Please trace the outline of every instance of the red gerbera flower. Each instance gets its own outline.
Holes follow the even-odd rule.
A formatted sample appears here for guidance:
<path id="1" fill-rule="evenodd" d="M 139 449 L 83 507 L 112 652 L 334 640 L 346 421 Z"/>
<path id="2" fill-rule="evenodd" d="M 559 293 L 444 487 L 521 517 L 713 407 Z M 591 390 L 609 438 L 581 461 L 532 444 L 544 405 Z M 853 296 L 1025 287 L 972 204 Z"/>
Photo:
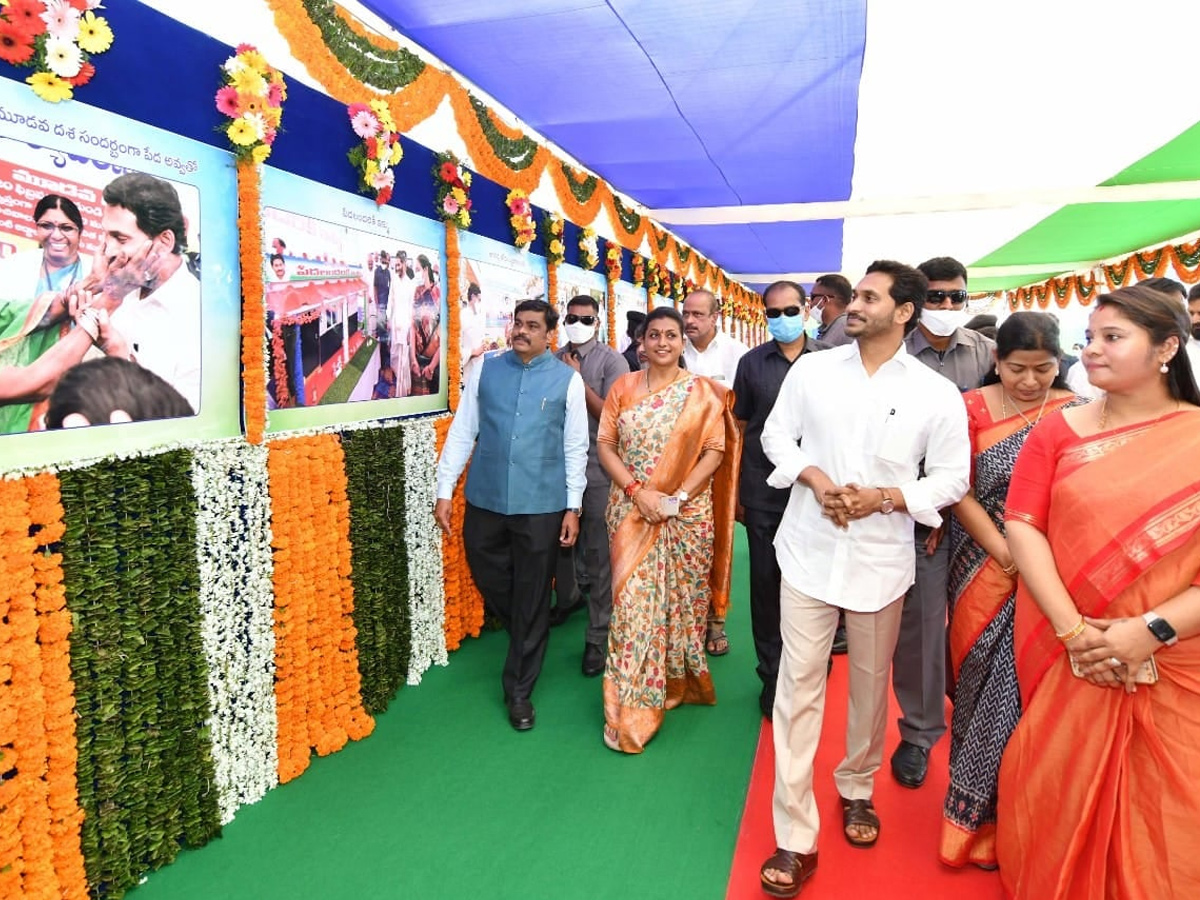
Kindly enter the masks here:
<path id="1" fill-rule="evenodd" d="M 21 25 L 0 18 L 0 59 L 14 65 L 20 65 L 29 61 L 33 55 L 34 49 L 31 37 L 23 30 Z"/>
<path id="2" fill-rule="evenodd" d="M 5 13 L 10 22 L 20 27 L 23 32 L 31 40 L 46 30 L 46 24 L 41 17 L 45 10 L 45 6 L 42 0 L 10 0 Z"/>
<path id="3" fill-rule="evenodd" d="M 79 73 L 68 81 L 72 86 L 77 87 L 83 86 L 91 80 L 95 73 L 95 68 L 90 62 L 86 62 L 81 65 Z"/>
<path id="4" fill-rule="evenodd" d="M 442 164 L 440 171 L 440 176 L 442 180 L 452 184 L 458 180 L 457 167 L 451 162 L 447 161 Z"/>

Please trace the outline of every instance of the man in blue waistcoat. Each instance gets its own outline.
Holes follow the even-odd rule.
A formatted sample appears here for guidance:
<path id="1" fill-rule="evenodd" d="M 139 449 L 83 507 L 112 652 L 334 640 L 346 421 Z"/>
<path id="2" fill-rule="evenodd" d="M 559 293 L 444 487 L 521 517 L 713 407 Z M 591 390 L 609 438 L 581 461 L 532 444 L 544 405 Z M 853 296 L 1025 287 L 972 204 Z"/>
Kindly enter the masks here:
<path id="1" fill-rule="evenodd" d="M 531 697 L 548 644 L 551 583 L 560 547 L 572 547 L 578 534 L 589 444 L 585 390 L 581 375 L 548 352 L 549 338 L 559 322 L 556 310 L 542 300 L 526 300 L 515 306 L 509 351 L 490 356 L 470 371 L 437 469 L 437 499 L 433 513 L 440 527 L 449 534 L 452 490 L 474 452 L 465 490 L 467 505 L 462 534 L 471 573 L 488 606 L 497 612 L 511 638 L 501 681 L 510 722 L 518 732 L 532 729 L 535 715 Z"/>

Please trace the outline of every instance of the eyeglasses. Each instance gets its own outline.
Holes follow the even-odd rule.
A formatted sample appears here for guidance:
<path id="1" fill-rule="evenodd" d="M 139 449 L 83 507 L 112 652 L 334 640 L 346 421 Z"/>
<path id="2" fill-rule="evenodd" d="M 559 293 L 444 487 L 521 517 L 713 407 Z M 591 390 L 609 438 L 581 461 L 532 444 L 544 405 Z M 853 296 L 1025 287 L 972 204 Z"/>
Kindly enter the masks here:
<path id="1" fill-rule="evenodd" d="M 948 291 L 944 290 L 931 290 L 927 292 L 926 303 L 939 303 L 947 299 L 953 304 L 961 304 L 966 302 L 968 298 L 968 291 L 960 289 Z"/>
<path id="2" fill-rule="evenodd" d="M 586 315 L 566 314 L 564 321 L 566 325 L 581 323 L 587 326 L 591 326 L 595 324 L 598 318 L 594 315 Z"/>
<path id="3" fill-rule="evenodd" d="M 775 308 L 769 308 L 764 311 L 767 318 L 772 319 L 778 318 L 782 315 L 789 317 L 799 316 L 802 311 L 801 307 L 797 306 L 790 306 L 783 309 Z"/>
<path id="4" fill-rule="evenodd" d="M 39 230 L 48 234 L 57 231 L 66 237 L 70 237 L 80 230 L 73 224 L 66 223 L 62 224 L 47 221 L 35 223 Z"/>

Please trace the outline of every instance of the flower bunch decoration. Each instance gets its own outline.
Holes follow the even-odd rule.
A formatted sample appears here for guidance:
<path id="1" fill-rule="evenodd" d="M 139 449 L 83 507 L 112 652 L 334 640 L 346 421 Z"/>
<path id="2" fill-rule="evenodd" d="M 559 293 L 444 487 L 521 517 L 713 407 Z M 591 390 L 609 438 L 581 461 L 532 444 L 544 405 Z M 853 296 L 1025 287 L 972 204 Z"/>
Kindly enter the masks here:
<path id="1" fill-rule="evenodd" d="M 635 254 L 632 263 L 632 282 L 634 286 L 640 288 L 646 285 L 646 273 L 645 258 L 638 254 Z"/>
<path id="2" fill-rule="evenodd" d="M 347 157 L 359 172 L 359 189 L 364 192 L 375 191 L 375 203 L 381 207 L 391 199 L 394 186 L 394 176 L 393 167 L 399 163 L 403 154 L 399 133 L 388 105 L 382 100 L 373 100 L 368 103 L 352 103 L 347 108 L 351 126 L 362 142 L 348 152 Z"/>
<path id="3" fill-rule="evenodd" d="M 248 159 L 259 165 L 267 159 L 280 128 L 283 102 L 286 98 L 286 86 L 282 74 L 268 64 L 263 56 L 252 44 L 238 44 L 235 54 L 222 65 L 223 86 L 216 93 L 215 101 L 218 111 L 233 121 L 221 127 L 231 144 L 232 151 L 239 160 Z"/>
<path id="4" fill-rule="evenodd" d="M 9 0 L 0 10 L 0 58 L 11 64 L 37 70 L 26 81 L 41 99 L 54 103 L 73 98 L 73 89 L 87 84 L 96 73 L 89 57 L 107 50 L 113 42 L 113 33 L 107 21 L 93 11 L 101 5 L 100 0 Z"/>
<path id="5" fill-rule="evenodd" d="M 545 254 L 549 265 L 556 266 L 562 263 L 565 257 L 564 228 L 564 220 L 554 213 L 546 212 L 543 222 L 545 229 Z"/>
<path id="6" fill-rule="evenodd" d="M 595 231 L 589 227 L 581 228 L 580 237 L 578 242 L 579 260 L 580 267 L 589 270 L 594 269 L 599 261 L 599 253 L 597 245 L 597 239 Z"/>
<path id="7" fill-rule="evenodd" d="M 472 178 L 471 174 L 460 162 L 452 152 L 447 151 L 436 155 L 433 171 L 436 190 L 435 206 L 442 221 L 451 222 L 461 228 L 469 228 L 471 222 L 470 211 L 472 205 L 469 194 Z"/>
<path id="8" fill-rule="evenodd" d="M 512 229 L 515 246 L 526 251 L 536 237 L 536 225 L 533 218 L 531 205 L 525 191 L 518 189 L 513 189 L 506 196 L 506 205 L 510 215 L 509 221 Z"/>
<path id="9" fill-rule="evenodd" d="M 649 295 L 661 295 L 660 269 L 659 265 L 655 259 L 651 258 L 646 263 L 647 274 L 646 279 L 647 290 Z"/>
<path id="10" fill-rule="evenodd" d="M 613 242 L 609 242 L 606 248 L 605 255 L 606 277 L 609 282 L 615 282 L 620 280 L 622 269 L 622 251 L 620 245 Z"/>

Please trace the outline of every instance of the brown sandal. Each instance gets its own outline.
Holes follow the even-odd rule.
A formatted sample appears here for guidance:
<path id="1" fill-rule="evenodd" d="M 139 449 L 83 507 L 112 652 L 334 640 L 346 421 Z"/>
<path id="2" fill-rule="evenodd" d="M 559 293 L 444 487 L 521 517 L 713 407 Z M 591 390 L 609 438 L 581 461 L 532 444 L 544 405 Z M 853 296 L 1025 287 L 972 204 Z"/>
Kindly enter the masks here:
<path id="1" fill-rule="evenodd" d="M 878 839 L 880 831 L 880 820 L 876 813 L 871 800 L 850 800 L 840 797 L 843 811 L 843 829 L 847 840 L 853 847 L 866 848 L 872 847 Z M 848 830 L 852 826 L 875 828 L 875 835 L 868 839 L 852 836 Z"/>
<path id="2" fill-rule="evenodd" d="M 760 869 L 760 878 L 762 890 L 771 897 L 790 898 L 798 895 L 805 881 L 812 876 L 817 865 L 817 853 L 803 854 L 777 848 L 775 854 L 763 863 Z M 767 877 L 766 870 L 774 870 L 788 874 L 791 879 L 789 883 L 778 882 Z"/>
<path id="3" fill-rule="evenodd" d="M 710 630 L 707 637 L 705 649 L 710 656 L 721 656 L 726 655 L 729 651 L 729 641 L 725 630 L 722 628 L 718 630 Z"/>

